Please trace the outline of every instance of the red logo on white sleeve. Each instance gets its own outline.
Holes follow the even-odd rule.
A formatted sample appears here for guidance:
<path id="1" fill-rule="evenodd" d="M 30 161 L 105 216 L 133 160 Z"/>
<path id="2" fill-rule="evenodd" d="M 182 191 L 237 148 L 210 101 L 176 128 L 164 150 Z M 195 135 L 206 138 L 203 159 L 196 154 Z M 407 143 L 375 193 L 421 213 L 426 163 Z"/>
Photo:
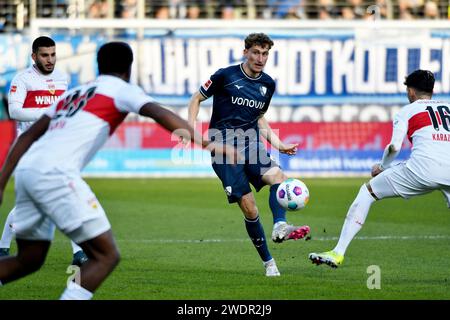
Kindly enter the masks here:
<path id="1" fill-rule="evenodd" d="M 11 85 L 10 92 L 11 93 L 15 93 L 17 90 L 17 86 L 13 85 L 12 87 Z"/>
<path id="2" fill-rule="evenodd" d="M 212 82 L 212 79 L 211 81 L 210 79 L 206 81 L 202 86 L 205 91 L 209 89 L 208 88 L 211 86 Z"/>

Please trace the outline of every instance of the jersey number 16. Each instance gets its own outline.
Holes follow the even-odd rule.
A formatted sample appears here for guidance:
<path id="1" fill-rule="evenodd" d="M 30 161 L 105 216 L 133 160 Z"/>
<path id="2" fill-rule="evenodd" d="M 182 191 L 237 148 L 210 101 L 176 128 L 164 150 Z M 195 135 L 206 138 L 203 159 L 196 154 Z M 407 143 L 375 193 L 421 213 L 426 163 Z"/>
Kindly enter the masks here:
<path id="1" fill-rule="evenodd" d="M 437 111 L 434 110 L 432 106 L 427 106 L 426 109 L 428 112 L 431 121 L 433 126 L 436 131 L 439 131 L 440 126 L 442 126 L 446 131 L 450 131 L 449 127 L 450 125 L 450 110 L 447 106 L 443 105 L 437 107 Z"/>

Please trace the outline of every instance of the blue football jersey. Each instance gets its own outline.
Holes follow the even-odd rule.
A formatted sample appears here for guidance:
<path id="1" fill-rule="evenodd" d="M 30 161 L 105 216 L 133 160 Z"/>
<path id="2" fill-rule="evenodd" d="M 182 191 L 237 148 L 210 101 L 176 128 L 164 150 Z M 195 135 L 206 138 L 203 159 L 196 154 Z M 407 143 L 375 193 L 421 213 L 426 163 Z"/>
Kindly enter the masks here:
<path id="1" fill-rule="evenodd" d="M 224 132 L 228 129 L 241 129 L 245 131 L 249 129 L 254 129 L 258 132 L 258 120 L 260 116 L 266 112 L 269 106 L 270 102 L 275 90 L 275 82 L 270 76 L 263 72 L 256 78 L 252 78 L 244 72 L 242 64 L 220 69 L 210 77 L 208 81 L 200 87 L 200 93 L 206 98 L 213 96 L 213 109 L 209 127 L 211 129 L 216 129 Z"/>

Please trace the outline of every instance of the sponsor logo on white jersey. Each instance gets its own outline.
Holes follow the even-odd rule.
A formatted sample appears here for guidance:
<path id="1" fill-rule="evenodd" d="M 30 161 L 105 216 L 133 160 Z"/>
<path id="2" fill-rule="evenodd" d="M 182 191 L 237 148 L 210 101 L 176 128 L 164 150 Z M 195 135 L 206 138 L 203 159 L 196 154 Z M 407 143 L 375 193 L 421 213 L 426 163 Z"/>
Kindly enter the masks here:
<path id="1" fill-rule="evenodd" d="M 48 91 L 53 95 L 55 94 L 56 90 L 56 86 L 53 84 L 48 84 Z"/>
<path id="2" fill-rule="evenodd" d="M 59 97 L 57 96 L 36 96 L 35 99 L 36 104 L 39 105 L 49 105 L 54 103 Z"/>

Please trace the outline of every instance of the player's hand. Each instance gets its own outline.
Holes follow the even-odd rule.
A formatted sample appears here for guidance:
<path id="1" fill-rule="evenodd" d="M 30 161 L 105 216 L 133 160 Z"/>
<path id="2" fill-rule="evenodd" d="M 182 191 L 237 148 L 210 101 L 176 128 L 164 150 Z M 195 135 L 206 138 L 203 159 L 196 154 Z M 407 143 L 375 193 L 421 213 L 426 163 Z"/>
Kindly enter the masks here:
<path id="1" fill-rule="evenodd" d="M 279 149 L 280 152 L 283 153 L 290 155 L 295 155 L 297 151 L 298 144 L 282 144 Z"/>
<path id="2" fill-rule="evenodd" d="M 190 145 L 191 141 L 191 139 L 186 137 L 180 136 L 178 142 L 182 144 L 182 145 L 186 147 Z M 195 128 L 195 123 L 193 123 L 189 122 L 189 125 L 193 128 Z"/>
<path id="3" fill-rule="evenodd" d="M 382 166 L 380 165 L 382 164 L 377 164 L 373 165 L 371 172 L 371 176 L 374 177 L 381 173 L 383 170 Z"/>

